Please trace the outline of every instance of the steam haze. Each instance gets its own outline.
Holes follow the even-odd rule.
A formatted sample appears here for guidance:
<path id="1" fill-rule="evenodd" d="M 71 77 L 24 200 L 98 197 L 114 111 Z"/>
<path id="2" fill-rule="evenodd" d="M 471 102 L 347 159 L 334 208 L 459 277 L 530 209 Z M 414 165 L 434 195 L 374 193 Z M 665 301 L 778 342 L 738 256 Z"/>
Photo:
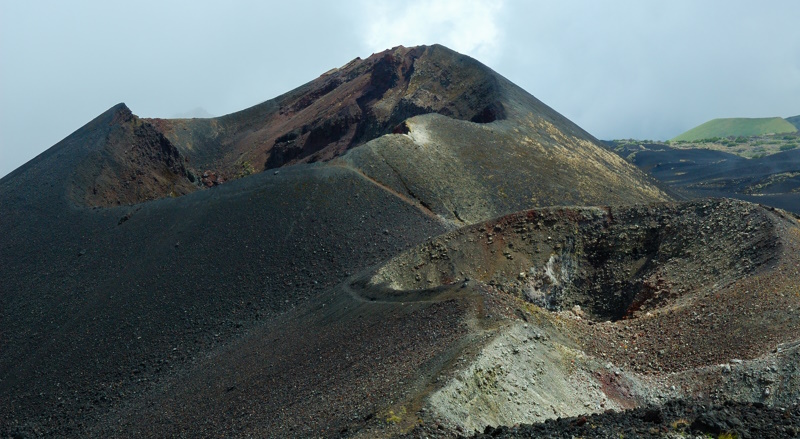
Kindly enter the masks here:
<path id="1" fill-rule="evenodd" d="M 796 24 L 800 3 L 789 1 L 752 2 L 730 1 L 597 2 L 593 1 L 417 1 L 267 2 L 65 2 L 18 2 L 0 1 L 0 176 L 9 173 L 118 102 L 124 102 L 141 117 L 188 117 L 227 114 L 275 97 L 353 59 L 394 46 L 438 43 L 477 58 L 599 138 L 668 139 L 711 118 L 787 116 L 800 115 L 800 29 Z"/>

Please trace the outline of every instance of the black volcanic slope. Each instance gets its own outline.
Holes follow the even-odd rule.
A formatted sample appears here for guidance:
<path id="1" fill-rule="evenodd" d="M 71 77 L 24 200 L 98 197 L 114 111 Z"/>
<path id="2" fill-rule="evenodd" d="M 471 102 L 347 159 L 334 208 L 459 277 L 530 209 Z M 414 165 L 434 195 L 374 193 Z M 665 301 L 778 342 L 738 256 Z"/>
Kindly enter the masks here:
<path id="1" fill-rule="evenodd" d="M 11 232 L 3 237 L 3 344 L 0 356 L 4 425 L 37 425 L 48 434 L 77 434 L 94 417 L 150 388 L 214 347 L 231 341 L 315 294 L 325 291 L 353 272 L 380 261 L 411 244 L 444 230 L 440 223 L 418 209 L 389 194 L 358 174 L 337 168 L 312 166 L 285 170 L 278 175 L 262 174 L 211 191 L 124 208 L 101 210 L 39 207 L 2 219 L 2 228 Z"/>
<path id="2" fill-rule="evenodd" d="M 661 182 L 693 197 L 729 197 L 773 206 L 800 214 L 800 148 L 758 158 L 748 159 L 721 151 L 702 149 L 679 149 L 660 144 L 645 144 L 621 150 L 619 153 L 641 169 L 650 173 Z"/>
<path id="3" fill-rule="evenodd" d="M 432 374 L 447 367 L 485 325 L 479 299 L 445 299 L 402 306 L 365 302 L 341 287 L 342 281 L 442 232 L 516 210 L 550 204 L 602 204 L 669 200 L 642 172 L 597 145 L 596 139 L 480 63 L 439 46 L 398 48 L 355 61 L 289 93 L 255 107 L 217 119 L 161 120 L 139 118 L 121 103 L 0 181 L 0 280 L 0 435 L 86 436 L 331 435 L 429 389 Z"/>
<path id="4" fill-rule="evenodd" d="M 800 130 L 800 115 L 797 116 L 789 117 L 784 120 L 786 120 L 790 123 L 792 124 Z"/>

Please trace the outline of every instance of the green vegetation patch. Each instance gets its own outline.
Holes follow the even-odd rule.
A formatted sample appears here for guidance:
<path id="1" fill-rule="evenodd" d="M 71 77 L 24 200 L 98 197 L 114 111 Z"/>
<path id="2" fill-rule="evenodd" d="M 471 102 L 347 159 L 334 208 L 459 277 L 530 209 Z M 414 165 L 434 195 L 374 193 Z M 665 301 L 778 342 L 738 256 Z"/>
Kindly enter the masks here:
<path id="1" fill-rule="evenodd" d="M 759 135 L 798 132 L 797 127 L 786 120 L 779 117 L 771 118 L 732 118 L 714 119 L 698 126 L 672 139 L 674 141 L 695 141 L 707 139 L 726 137 L 732 137 L 741 138 Z"/>
<path id="2" fill-rule="evenodd" d="M 800 131 L 791 133 L 769 134 L 749 137 L 741 136 L 734 136 L 724 137 L 714 136 L 702 139 L 689 141 L 685 140 L 676 140 L 661 142 L 630 139 L 612 140 L 608 147 L 629 161 L 633 161 L 637 153 L 645 150 L 658 151 L 658 145 L 663 145 L 675 149 L 703 149 L 721 151 L 737 155 L 744 158 L 757 158 L 795 149 L 800 148 Z"/>

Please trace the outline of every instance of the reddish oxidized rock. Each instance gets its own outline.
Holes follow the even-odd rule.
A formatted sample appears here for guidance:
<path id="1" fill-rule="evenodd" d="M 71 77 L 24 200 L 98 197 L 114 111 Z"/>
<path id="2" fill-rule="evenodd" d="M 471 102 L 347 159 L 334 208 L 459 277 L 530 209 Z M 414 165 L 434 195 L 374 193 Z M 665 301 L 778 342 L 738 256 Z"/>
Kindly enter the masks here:
<path id="1" fill-rule="evenodd" d="M 219 185 L 224 183 L 225 181 L 224 177 L 211 170 L 206 170 L 202 175 L 201 180 L 203 184 L 207 187 L 211 187 Z"/>

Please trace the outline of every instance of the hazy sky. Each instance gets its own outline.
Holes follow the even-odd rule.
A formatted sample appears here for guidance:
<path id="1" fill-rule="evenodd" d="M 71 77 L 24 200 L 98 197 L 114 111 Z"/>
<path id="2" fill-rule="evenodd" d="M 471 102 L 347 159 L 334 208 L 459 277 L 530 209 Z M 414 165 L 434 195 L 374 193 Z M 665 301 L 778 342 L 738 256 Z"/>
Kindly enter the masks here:
<path id="1" fill-rule="evenodd" d="M 774 1 L 552 1 L 432 1 L 224 1 L 34 1 L 0 0 L 0 177 L 45 150 L 116 103 L 125 102 L 138 116 L 151 117 L 228 114 L 277 96 L 359 56 L 363 58 L 392 46 L 440 43 L 482 61 L 599 138 L 638 138 L 667 139 L 712 118 L 786 116 L 800 115 L 800 1 Z"/>

